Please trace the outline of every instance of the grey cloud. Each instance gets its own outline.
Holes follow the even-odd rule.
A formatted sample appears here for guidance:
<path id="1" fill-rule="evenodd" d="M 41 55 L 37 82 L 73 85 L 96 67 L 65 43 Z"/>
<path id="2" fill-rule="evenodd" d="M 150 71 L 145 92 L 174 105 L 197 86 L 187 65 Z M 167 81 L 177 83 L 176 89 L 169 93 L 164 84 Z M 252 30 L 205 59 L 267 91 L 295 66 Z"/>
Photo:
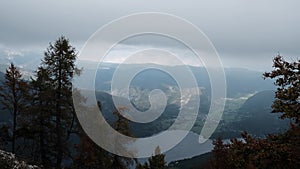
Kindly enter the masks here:
<path id="1" fill-rule="evenodd" d="M 224 1 L 209 1 L 193 0 L 189 1 L 159 0 L 150 1 L 136 0 L 118 1 L 114 0 L 106 1 L 93 0 L 83 1 L 66 0 L 66 1 L 51 0 L 44 1 L 29 0 L 25 1 L 0 1 L 0 44 L 13 48 L 16 47 L 39 46 L 44 47 L 61 35 L 65 35 L 74 43 L 83 43 L 100 27 L 109 22 L 122 16 L 138 12 L 163 12 L 173 14 L 186 19 L 194 24 L 198 27 L 207 35 L 221 55 L 225 57 L 231 58 L 244 56 L 244 59 L 255 58 L 261 58 L 263 54 L 270 54 L 278 51 L 296 56 L 300 54 L 299 50 L 300 38 L 300 12 L 299 10 L 300 2 L 296 0 L 278 1 L 274 0 L 258 1 L 260 0 L 244 1 L 236 1 L 232 0 Z"/>

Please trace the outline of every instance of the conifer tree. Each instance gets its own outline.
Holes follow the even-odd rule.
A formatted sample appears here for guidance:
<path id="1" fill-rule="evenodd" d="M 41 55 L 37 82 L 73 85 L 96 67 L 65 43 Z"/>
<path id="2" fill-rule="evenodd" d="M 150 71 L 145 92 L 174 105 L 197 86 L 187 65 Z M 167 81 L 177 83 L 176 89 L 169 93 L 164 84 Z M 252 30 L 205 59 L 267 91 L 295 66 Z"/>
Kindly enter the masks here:
<path id="1" fill-rule="evenodd" d="M 267 78 L 275 79 L 275 85 L 278 87 L 276 92 L 274 104 L 272 106 L 274 113 L 282 113 L 281 118 L 288 118 L 294 120 L 295 124 L 299 125 L 300 121 L 300 60 L 292 62 L 289 62 L 283 59 L 283 57 L 278 54 L 273 60 L 273 66 L 274 70 L 271 72 L 264 73 L 264 77 Z"/>
<path id="2" fill-rule="evenodd" d="M 137 164 L 136 169 L 165 169 L 167 167 L 165 159 L 165 155 L 161 153 L 161 151 L 158 145 L 155 150 L 155 155 L 149 158 L 147 163 L 146 161 L 143 165 L 141 164 Z"/>
<path id="3" fill-rule="evenodd" d="M 30 90 L 26 96 L 27 105 L 23 114 L 22 112 L 21 119 L 22 137 L 31 141 L 28 142 L 32 143 L 30 150 L 31 150 L 29 158 L 36 164 L 41 165 L 45 167 L 50 167 L 53 160 L 54 152 L 51 146 L 55 145 L 51 139 L 53 137 L 54 125 L 51 118 L 53 117 L 54 112 L 53 108 L 55 105 L 55 93 L 50 82 L 50 78 L 47 72 L 43 67 L 39 67 L 35 74 L 35 78 L 31 79 L 29 87 Z"/>
<path id="4" fill-rule="evenodd" d="M 72 101 L 72 91 L 71 81 L 73 77 L 73 73 L 76 69 L 75 67 L 76 53 L 75 48 L 70 45 L 69 40 L 62 36 L 56 40 L 53 44 L 51 43 L 45 53 L 45 56 L 42 62 L 42 65 L 45 70 L 50 78 L 49 81 L 53 89 L 55 94 L 54 107 L 53 109 L 55 110 L 53 116 L 55 120 L 55 131 L 52 132 L 55 133 L 55 155 L 56 161 L 55 168 L 61 168 L 62 161 L 70 155 L 69 146 L 67 142 L 69 138 L 73 125 L 74 115 L 75 115 L 73 106 Z"/>
<path id="5" fill-rule="evenodd" d="M 5 109 L 9 110 L 12 114 L 13 118 L 12 127 L 12 140 L 11 138 L 12 146 L 12 153 L 16 153 L 16 144 L 18 125 L 18 118 L 21 111 L 24 106 L 24 94 L 26 91 L 27 86 L 26 82 L 22 79 L 22 75 L 20 71 L 17 69 L 13 63 L 12 62 L 7 70 L 6 68 L 5 78 L 5 82 L 4 80 L 2 89 L 3 88 L 0 92 L 1 102 L 3 104 L 4 108 Z"/>
<path id="6" fill-rule="evenodd" d="M 128 111 L 128 108 L 124 107 L 119 107 L 114 110 L 113 113 L 117 118 L 117 119 L 112 125 L 115 130 L 123 134 L 128 136 L 133 137 L 133 135 L 130 130 L 129 124 L 129 120 L 122 116 L 123 115 L 119 112 L 122 111 Z M 133 164 L 135 161 L 135 159 L 129 158 L 121 157 L 117 155 L 112 155 L 113 162 L 112 164 L 112 168 L 115 169 L 125 169 L 129 166 Z M 115 144 L 123 145 L 126 142 L 123 140 L 115 140 Z M 119 150 L 125 152 L 125 151 L 130 154 L 127 155 L 131 155 L 135 152 L 127 152 L 126 148 L 124 146 L 124 151 L 123 150 Z"/>
<path id="7" fill-rule="evenodd" d="M 165 169 L 166 165 L 165 156 L 163 153 L 162 155 L 159 147 L 158 145 L 155 150 L 155 156 L 153 156 L 150 158 L 149 158 L 148 162 L 149 160 L 150 169 Z"/>

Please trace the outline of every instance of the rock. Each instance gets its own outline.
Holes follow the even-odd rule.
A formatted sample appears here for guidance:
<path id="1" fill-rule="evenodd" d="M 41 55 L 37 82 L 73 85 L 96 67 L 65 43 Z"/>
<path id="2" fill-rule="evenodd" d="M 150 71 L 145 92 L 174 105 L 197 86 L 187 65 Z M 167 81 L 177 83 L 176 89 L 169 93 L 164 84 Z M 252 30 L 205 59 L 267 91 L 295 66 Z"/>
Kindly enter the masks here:
<path id="1" fill-rule="evenodd" d="M 2 169 L 42 169 L 39 167 L 34 165 L 30 165 L 25 162 L 26 161 L 21 161 L 16 158 L 14 154 L 0 150 L 0 165 Z"/>

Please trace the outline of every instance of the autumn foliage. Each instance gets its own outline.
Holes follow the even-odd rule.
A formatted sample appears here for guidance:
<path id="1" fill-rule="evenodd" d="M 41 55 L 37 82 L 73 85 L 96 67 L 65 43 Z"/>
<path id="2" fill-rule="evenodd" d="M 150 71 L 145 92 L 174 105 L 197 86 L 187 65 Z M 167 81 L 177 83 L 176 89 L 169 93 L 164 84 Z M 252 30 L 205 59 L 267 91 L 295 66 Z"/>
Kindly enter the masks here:
<path id="1" fill-rule="evenodd" d="M 287 118 L 291 119 L 291 122 L 289 130 L 281 134 L 270 134 L 264 138 L 256 138 L 251 136 L 245 132 L 242 133 L 242 140 L 235 139 L 231 139 L 230 143 L 225 143 L 220 139 L 214 140 L 213 158 L 209 163 L 208 168 L 230 169 L 247 168 L 251 169 L 254 168 L 264 168 L 281 169 L 285 168 L 289 169 L 296 168 L 300 168 L 300 126 L 299 128 L 300 108 L 300 59 L 296 62 L 288 62 L 284 60 L 282 56 L 279 55 L 273 59 L 274 65 L 274 69 L 272 72 L 263 74 L 265 78 L 270 78 L 275 79 L 275 85 L 278 87 L 276 93 L 274 102 L 272 106 L 274 113 L 282 113 L 281 118 Z"/>

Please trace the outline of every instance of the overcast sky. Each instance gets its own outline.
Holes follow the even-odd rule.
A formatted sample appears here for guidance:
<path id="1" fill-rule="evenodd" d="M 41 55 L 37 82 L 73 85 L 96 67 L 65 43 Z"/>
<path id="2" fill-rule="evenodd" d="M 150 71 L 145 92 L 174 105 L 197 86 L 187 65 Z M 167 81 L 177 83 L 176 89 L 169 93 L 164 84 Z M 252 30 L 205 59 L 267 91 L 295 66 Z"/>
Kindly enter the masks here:
<path id="1" fill-rule="evenodd" d="M 299 49 L 300 45 L 300 1 L 294 0 L 250 0 L 246 1 L 238 0 L 200 1 L 202 0 L 153 0 L 149 1 L 143 0 L 64 0 L 26 0 L 20 1 L 0 0 L 0 49 L 0 53 L 10 55 L 14 53 L 19 54 L 25 51 L 42 52 L 47 47 L 49 42 L 54 41 L 59 35 L 66 35 L 79 51 L 83 44 L 97 29 L 111 21 L 120 17 L 134 13 L 141 12 L 162 12 L 172 14 L 183 18 L 194 24 L 205 33 L 215 46 L 223 62 L 226 67 L 240 67 L 258 70 L 268 70 L 271 65 L 271 60 L 279 50 L 282 55 L 295 58 L 300 57 Z"/>

